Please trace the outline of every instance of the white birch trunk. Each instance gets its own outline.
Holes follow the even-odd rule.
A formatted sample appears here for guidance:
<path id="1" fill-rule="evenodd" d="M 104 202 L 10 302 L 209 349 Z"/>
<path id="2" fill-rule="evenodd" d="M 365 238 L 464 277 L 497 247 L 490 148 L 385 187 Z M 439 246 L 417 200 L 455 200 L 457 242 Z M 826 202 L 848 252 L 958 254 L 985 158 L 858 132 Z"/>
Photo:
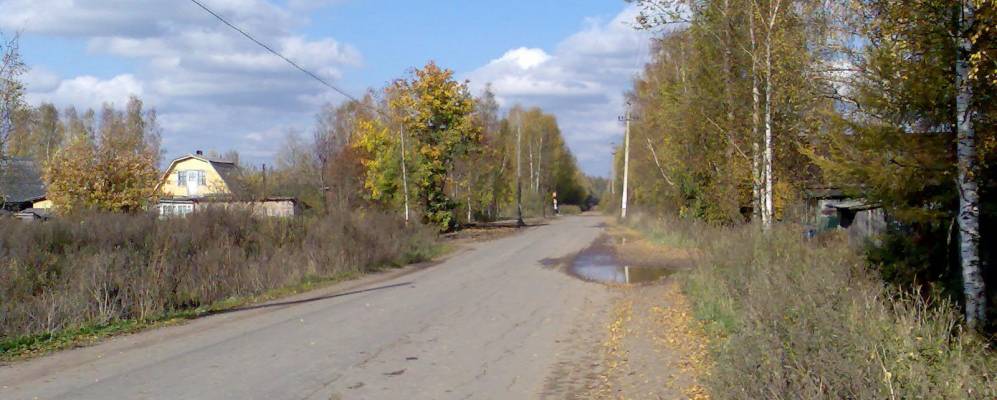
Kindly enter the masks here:
<path id="1" fill-rule="evenodd" d="M 540 184 L 542 169 L 543 140 L 543 136 L 540 137 L 538 152 L 537 168 L 537 172 L 535 182 L 535 191 L 538 192 L 540 191 Z"/>
<path id="2" fill-rule="evenodd" d="M 762 182 L 763 176 L 760 144 L 759 139 L 760 111 L 760 103 L 761 99 L 758 75 L 757 48 L 757 41 L 755 29 L 755 8 L 753 1 L 749 15 L 749 31 L 751 48 L 752 100 L 752 123 L 750 136 L 752 144 L 752 189 L 753 221 L 765 221 L 763 206 Z"/>
<path id="3" fill-rule="evenodd" d="M 763 225 L 767 228 L 771 226 L 774 216 L 773 201 L 773 154 L 772 131 L 772 78 L 771 41 L 771 31 L 773 24 L 770 24 L 766 35 L 765 84 L 766 89 L 765 98 L 765 114 L 764 155 L 763 159 L 764 177 L 764 188 L 763 192 L 764 208 L 762 217 Z"/>
<path id="4" fill-rule="evenodd" d="M 532 141 L 529 141 L 528 152 L 529 150 L 528 156 L 529 168 L 528 185 L 528 189 L 532 189 L 532 182 L 534 178 L 534 161 L 533 148 Z"/>
<path id="5" fill-rule="evenodd" d="M 968 326 L 977 327 L 986 323 L 986 304 L 983 278 L 981 272 L 979 254 L 979 197 L 977 177 L 978 169 L 976 165 L 976 140 L 973 119 L 974 111 L 972 85 L 969 78 L 969 65 L 968 58 L 972 50 L 972 44 L 969 38 L 974 21 L 975 10 L 972 1 L 962 1 L 962 14 L 960 21 L 959 50 L 956 63 L 957 115 L 957 148 L 959 204 L 958 220 L 960 232 L 960 253 L 965 299 L 965 317 Z"/>

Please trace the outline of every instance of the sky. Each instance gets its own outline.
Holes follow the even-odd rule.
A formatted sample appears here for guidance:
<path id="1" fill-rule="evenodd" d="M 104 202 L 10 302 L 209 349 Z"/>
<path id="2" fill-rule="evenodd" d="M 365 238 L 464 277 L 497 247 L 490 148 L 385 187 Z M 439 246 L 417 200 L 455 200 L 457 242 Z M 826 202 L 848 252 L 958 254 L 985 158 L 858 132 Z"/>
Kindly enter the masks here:
<path id="1" fill-rule="evenodd" d="M 205 5 L 297 63 L 356 97 L 369 88 L 379 88 L 432 60 L 469 82 L 476 95 L 490 82 L 503 110 L 517 104 L 540 107 L 556 115 L 566 140 L 585 172 L 591 175 L 609 176 L 612 144 L 621 142 L 623 128 L 616 117 L 624 112 L 623 94 L 647 57 L 649 34 L 632 29 L 636 10 L 622 0 L 509 0 L 501 2 L 462 1 L 284 0 L 201 0 Z M 0 33 L 20 33 L 22 56 L 31 69 L 25 77 L 29 103 L 51 102 L 60 107 L 98 108 L 105 102 L 121 107 L 134 94 L 159 113 L 167 159 L 198 150 L 237 150 L 244 161 L 269 164 L 289 129 L 309 137 L 316 114 L 325 104 L 340 104 L 345 98 L 313 80 L 219 22 L 189 0 L 0 0 Z"/>

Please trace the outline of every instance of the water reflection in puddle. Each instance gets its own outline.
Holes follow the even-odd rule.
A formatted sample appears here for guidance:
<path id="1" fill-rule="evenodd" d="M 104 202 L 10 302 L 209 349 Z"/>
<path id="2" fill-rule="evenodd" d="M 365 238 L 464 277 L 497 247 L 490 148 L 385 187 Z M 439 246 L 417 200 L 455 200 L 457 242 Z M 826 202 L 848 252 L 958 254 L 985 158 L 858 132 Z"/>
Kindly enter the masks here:
<path id="1" fill-rule="evenodd" d="M 620 266 L 616 258 L 610 251 L 586 251 L 576 257 L 569 267 L 569 272 L 585 280 L 609 283 L 619 283 L 632 284 L 656 281 L 673 272 L 666 268 Z"/>

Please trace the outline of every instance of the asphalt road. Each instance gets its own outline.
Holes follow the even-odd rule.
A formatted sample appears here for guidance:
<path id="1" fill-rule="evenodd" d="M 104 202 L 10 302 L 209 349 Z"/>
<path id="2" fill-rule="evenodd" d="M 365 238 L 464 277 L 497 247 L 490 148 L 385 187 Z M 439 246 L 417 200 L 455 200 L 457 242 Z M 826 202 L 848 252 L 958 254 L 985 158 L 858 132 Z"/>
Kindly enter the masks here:
<path id="1" fill-rule="evenodd" d="M 471 244 L 436 266 L 391 272 L 243 310 L 211 316 L 185 324 L 112 339 L 96 346 L 71 350 L 0 368 L 0 399 L 524 399 L 540 397 L 544 385 L 567 337 L 591 304 L 606 304 L 611 294 L 600 285 L 584 282 L 542 265 L 542 260 L 567 256 L 588 246 L 601 232 L 599 217 L 568 217 L 500 239 Z"/>

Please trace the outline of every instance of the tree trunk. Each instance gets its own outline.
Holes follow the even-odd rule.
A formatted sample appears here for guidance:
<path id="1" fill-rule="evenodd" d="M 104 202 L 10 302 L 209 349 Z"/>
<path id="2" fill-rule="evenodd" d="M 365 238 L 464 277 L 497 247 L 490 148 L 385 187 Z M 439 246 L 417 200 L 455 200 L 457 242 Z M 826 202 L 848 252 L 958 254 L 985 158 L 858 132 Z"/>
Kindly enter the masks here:
<path id="1" fill-rule="evenodd" d="M 764 154 L 763 160 L 764 176 L 764 189 L 763 193 L 764 207 L 762 218 L 763 224 L 766 228 L 770 227 L 773 221 L 774 216 L 773 201 L 773 154 L 772 131 L 772 85 L 771 32 L 773 24 L 770 24 L 766 34 L 766 38 L 765 49 L 766 53 L 765 66 L 765 85 L 766 89 L 765 98 L 765 117 Z"/>
<path id="2" fill-rule="evenodd" d="M 984 284 L 980 268 L 979 249 L 979 198 L 976 159 L 976 140 L 973 119 L 974 110 L 972 84 L 969 78 L 969 57 L 972 51 L 971 35 L 975 11 L 972 1 L 962 1 L 959 29 L 959 49 L 956 64 L 957 111 L 957 144 L 959 207 L 958 218 L 960 233 L 960 250 L 965 302 L 965 316 L 967 324 L 972 327 L 982 326 L 986 321 L 986 308 Z"/>
<path id="3" fill-rule="evenodd" d="M 659 171 L 662 177 L 670 186 L 674 187 L 675 183 L 668 177 L 660 163 L 655 150 L 649 137 L 646 137 L 648 147 L 652 155 L 653 160 Z"/>
<path id="4" fill-rule="evenodd" d="M 737 147 L 735 125 L 735 100 L 733 68 L 733 53 L 734 45 L 731 31 L 730 10 L 730 0 L 724 0 L 722 12 L 722 34 L 723 46 L 722 61 L 724 89 L 725 126 L 723 128 L 727 137 L 726 156 L 730 171 L 737 170 L 735 155 L 735 151 Z M 725 185 L 729 185 L 726 189 L 736 193 L 738 184 L 736 177 L 732 174 L 724 174 Z M 739 196 L 734 195 L 734 203 L 739 209 L 741 205 Z"/>
<path id="5" fill-rule="evenodd" d="M 521 175 L 521 125 L 517 127 L 516 154 L 516 191 L 517 213 L 517 226 L 521 227 L 525 226 L 522 214 L 522 198 Z M 521 119 L 518 123 L 521 124 Z"/>
<path id="6" fill-rule="evenodd" d="M 535 183 L 535 191 L 540 192 L 540 184 L 542 169 L 543 140 L 543 136 L 540 137 L 538 152 L 537 161 L 537 169 Z"/>
<path id="7" fill-rule="evenodd" d="M 751 44 L 751 52 L 752 96 L 752 123 L 750 136 L 752 145 L 752 194 L 753 216 L 754 221 L 765 221 L 763 206 L 762 182 L 763 176 L 760 143 L 759 144 L 760 107 L 761 96 L 760 92 L 758 74 L 757 51 L 757 41 L 755 29 L 755 12 L 754 1 L 749 14 L 749 32 Z"/>
<path id="8" fill-rule="evenodd" d="M 528 185 L 528 189 L 532 189 L 533 186 L 532 183 L 534 175 L 534 161 L 533 148 L 532 141 L 529 141 L 528 152 L 529 150 L 528 156 L 529 170 Z"/>

